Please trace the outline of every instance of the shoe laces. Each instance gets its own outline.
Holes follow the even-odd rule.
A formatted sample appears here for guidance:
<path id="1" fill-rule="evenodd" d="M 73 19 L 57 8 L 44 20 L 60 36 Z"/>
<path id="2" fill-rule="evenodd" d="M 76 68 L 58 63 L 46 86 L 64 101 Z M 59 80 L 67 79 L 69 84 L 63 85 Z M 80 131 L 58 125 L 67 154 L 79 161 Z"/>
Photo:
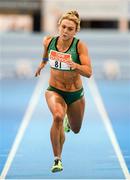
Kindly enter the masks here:
<path id="1" fill-rule="evenodd" d="M 62 161 L 60 159 L 56 159 L 55 161 L 54 159 L 54 164 L 57 165 L 58 165 L 59 161 Z"/>

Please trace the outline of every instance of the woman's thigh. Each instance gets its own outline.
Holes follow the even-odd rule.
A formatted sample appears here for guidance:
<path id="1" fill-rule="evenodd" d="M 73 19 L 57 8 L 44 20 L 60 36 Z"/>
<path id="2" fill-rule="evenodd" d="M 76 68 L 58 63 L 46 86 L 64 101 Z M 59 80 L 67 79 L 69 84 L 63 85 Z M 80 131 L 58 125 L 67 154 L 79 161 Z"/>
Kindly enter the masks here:
<path id="1" fill-rule="evenodd" d="M 69 105 L 68 104 L 67 113 L 68 117 L 71 128 L 75 133 L 78 133 L 81 127 L 82 122 L 84 114 L 85 106 L 85 100 L 83 96 L 82 98 Z"/>
<path id="2" fill-rule="evenodd" d="M 63 98 L 57 93 L 53 91 L 49 91 L 47 90 L 45 94 L 46 100 L 49 108 L 53 116 L 58 113 L 59 114 L 64 118 L 66 112 L 67 106 Z"/>

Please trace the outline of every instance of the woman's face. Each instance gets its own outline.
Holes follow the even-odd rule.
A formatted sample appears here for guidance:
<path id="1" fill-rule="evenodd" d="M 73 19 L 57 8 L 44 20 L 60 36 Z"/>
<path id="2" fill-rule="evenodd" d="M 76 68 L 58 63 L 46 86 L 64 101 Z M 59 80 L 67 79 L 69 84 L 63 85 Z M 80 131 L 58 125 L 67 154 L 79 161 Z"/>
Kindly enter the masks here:
<path id="1" fill-rule="evenodd" d="M 75 22 L 72 21 L 67 19 L 63 19 L 60 25 L 59 26 L 59 33 L 60 37 L 64 40 L 68 40 L 72 38 L 73 38 L 73 37 L 76 33 L 76 26 Z"/>

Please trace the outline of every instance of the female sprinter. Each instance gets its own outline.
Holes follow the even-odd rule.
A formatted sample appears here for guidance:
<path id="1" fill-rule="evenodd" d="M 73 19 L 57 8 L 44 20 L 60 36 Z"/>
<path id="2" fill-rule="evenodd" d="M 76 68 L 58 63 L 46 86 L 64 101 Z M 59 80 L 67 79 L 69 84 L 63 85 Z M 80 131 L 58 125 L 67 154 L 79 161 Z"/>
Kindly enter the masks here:
<path id="1" fill-rule="evenodd" d="M 43 70 L 48 60 L 51 68 L 50 75 L 49 86 L 46 91 L 45 95 L 48 106 L 52 114 L 53 118 L 52 126 L 50 132 L 51 141 L 54 154 L 54 163 L 52 167 L 51 171 L 54 172 L 62 171 L 63 169 L 61 158 L 62 150 L 65 139 L 63 124 L 64 119 L 66 114 L 68 119 L 69 125 L 71 129 L 74 133 L 78 133 L 80 130 L 82 124 L 85 106 L 84 92 L 81 77 L 82 76 L 88 77 L 89 79 L 92 73 L 92 69 L 87 47 L 84 43 L 75 37 L 75 34 L 79 31 L 80 27 L 80 22 L 79 15 L 77 11 L 70 11 L 64 14 L 63 14 L 58 23 L 59 35 L 54 37 L 46 36 L 43 41 L 44 49 L 43 59 L 36 71 L 35 76 L 39 76 L 42 68 Z"/>

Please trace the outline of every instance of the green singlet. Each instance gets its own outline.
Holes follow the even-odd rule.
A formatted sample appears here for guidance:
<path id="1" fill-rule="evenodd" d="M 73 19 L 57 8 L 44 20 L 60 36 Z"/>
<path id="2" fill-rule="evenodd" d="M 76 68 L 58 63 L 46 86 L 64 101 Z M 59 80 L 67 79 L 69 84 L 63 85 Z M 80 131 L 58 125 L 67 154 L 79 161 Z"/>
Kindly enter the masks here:
<path id="1" fill-rule="evenodd" d="M 58 69 L 56 70 L 68 71 L 72 71 L 72 69 L 65 63 L 65 59 L 69 59 L 71 58 L 73 62 L 80 64 L 81 64 L 79 58 L 79 56 L 77 50 L 77 45 L 79 41 L 80 40 L 74 37 L 72 42 L 69 48 L 64 52 L 62 52 L 58 51 L 57 46 L 57 42 L 59 37 L 53 37 L 51 41 L 48 46 L 48 53 L 49 61 L 51 68 Z"/>

